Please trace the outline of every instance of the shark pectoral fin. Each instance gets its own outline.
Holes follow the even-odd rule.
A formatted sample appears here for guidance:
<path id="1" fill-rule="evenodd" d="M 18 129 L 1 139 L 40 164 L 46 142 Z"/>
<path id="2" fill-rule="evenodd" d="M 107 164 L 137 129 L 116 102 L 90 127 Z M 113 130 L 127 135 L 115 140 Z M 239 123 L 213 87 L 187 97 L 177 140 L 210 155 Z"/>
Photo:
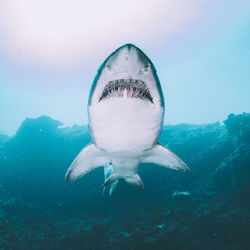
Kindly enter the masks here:
<path id="1" fill-rule="evenodd" d="M 147 155 L 141 160 L 141 163 L 151 163 L 159 165 L 172 169 L 178 170 L 184 172 L 190 172 L 190 170 L 186 164 L 177 156 L 172 152 L 161 145 L 160 144 L 156 144 L 153 149 L 149 151 Z"/>
<path id="2" fill-rule="evenodd" d="M 106 165 L 110 163 L 110 159 L 106 156 L 104 152 L 97 148 L 94 144 L 95 143 L 90 144 L 84 148 L 82 150 L 77 156 L 71 165 L 67 172 L 65 177 L 66 181 L 73 181 L 77 179 L 86 174 L 92 170 L 98 167 Z"/>

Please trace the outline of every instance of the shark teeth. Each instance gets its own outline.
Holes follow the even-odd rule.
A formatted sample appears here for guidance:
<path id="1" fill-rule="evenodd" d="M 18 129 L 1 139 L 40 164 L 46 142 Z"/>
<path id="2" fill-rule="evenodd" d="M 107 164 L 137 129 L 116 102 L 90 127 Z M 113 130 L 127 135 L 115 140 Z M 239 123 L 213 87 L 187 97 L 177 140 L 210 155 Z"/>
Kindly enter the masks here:
<path id="1" fill-rule="evenodd" d="M 133 79 L 120 79 L 116 80 L 113 80 L 109 82 L 108 83 L 105 87 L 103 92 L 99 100 L 99 102 L 106 98 L 111 97 L 124 97 L 124 96 L 132 98 L 138 98 L 148 100 L 153 103 L 153 99 L 147 86 L 144 81 Z"/>

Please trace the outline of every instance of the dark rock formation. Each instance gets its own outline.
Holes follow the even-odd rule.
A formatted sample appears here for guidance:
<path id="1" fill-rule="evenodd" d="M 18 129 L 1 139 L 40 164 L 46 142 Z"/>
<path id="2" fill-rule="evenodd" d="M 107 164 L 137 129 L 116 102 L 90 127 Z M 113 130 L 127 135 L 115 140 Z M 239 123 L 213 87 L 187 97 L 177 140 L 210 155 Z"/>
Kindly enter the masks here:
<path id="1" fill-rule="evenodd" d="M 62 123 L 45 116 L 24 121 L 13 138 L 0 137 L 0 248 L 9 249 L 175 249 L 250 249 L 250 194 L 250 114 L 244 113 L 240 115 L 230 114 L 222 126 L 218 123 L 203 125 L 182 124 L 173 126 L 165 126 L 161 136 L 160 141 L 183 159 L 190 167 L 192 173 L 186 174 L 149 164 L 141 165 L 138 171 L 145 185 L 145 191 L 141 192 L 121 181 L 112 197 L 101 197 L 103 178 L 103 169 L 97 169 L 74 183 L 65 183 L 64 176 L 72 160 L 91 139 L 86 126 L 60 127 Z"/>

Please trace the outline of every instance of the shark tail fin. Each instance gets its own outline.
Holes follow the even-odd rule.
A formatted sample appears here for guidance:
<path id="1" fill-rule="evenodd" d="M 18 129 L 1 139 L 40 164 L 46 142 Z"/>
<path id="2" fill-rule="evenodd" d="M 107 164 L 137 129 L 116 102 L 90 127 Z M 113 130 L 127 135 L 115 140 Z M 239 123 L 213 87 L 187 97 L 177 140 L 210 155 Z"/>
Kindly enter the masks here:
<path id="1" fill-rule="evenodd" d="M 109 165 L 104 166 L 104 173 L 105 183 L 106 181 L 109 177 L 110 177 L 113 172 L 113 168 L 112 164 L 107 164 Z M 119 180 L 115 181 L 110 184 L 109 193 L 109 195 L 110 197 L 116 188 L 119 181 Z M 106 190 L 106 186 L 103 187 L 102 197 L 104 197 L 105 192 Z"/>
<path id="2" fill-rule="evenodd" d="M 149 151 L 148 152 L 141 161 L 141 163 L 152 163 L 158 165 L 160 165 L 167 168 L 178 170 L 184 172 L 190 172 L 190 170 L 186 164 L 177 156 L 172 152 L 158 143 Z"/>
<path id="3" fill-rule="evenodd" d="M 69 168 L 67 172 L 65 177 L 66 181 L 73 181 L 77 179 L 91 171 L 96 168 L 102 166 L 104 166 L 110 163 L 110 160 L 104 152 L 96 147 L 94 143 L 90 144 L 84 148 L 82 150 L 77 156 Z"/>
<path id="4" fill-rule="evenodd" d="M 144 190 L 144 186 L 142 181 L 138 174 L 136 174 L 129 176 L 118 176 L 113 173 L 114 174 L 111 174 L 109 178 L 104 182 L 103 187 L 105 187 L 109 185 L 111 185 L 115 183 L 117 184 L 117 182 L 121 179 L 125 179 L 126 182 L 134 186 L 140 190 Z"/>
<path id="5" fill-rule="evenodd" d="M 109 195 L 110 196 L 111 196 L 116 188 L 119 181 L 118 180 L 110 184 Z M 105 193 L 107 187 L 105 185 L 103 188 L 102 197 L 104 197 Z"/>
<path id="6" fill-rule="evenodd" d="M 118 180 L 122 179 L 122 177 L 115 175 L 117 174 L 112 173 L 107 179 L 105 179 L 103 186 L 104 187 L 108 187 L 106 186 L 110 185 L 115 182 L 120 181 Z"/>

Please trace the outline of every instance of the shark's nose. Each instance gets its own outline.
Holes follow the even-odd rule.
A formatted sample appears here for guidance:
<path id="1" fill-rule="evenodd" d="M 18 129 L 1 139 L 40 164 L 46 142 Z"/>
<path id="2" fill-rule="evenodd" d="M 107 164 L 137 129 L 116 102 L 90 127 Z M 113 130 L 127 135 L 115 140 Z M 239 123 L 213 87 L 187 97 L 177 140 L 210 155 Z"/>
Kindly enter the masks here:
<path id="1" fill-rule="evenodd" d="M 128 43 L 130 44 L 125 44 L 124 47 L 125 48 L 129 50 L 133 49 L 132 48 L 136 49 L 136 46 L 132 44 Z"/>
<path id="2" fill-rule="evenodd" d="M 131 55 L 140 54 L 141 52 L 135 45 L 128 43 L 130 44 L 125 44 L 122 48 L 122 50 L 126 53 L 124 54 Z"/>

